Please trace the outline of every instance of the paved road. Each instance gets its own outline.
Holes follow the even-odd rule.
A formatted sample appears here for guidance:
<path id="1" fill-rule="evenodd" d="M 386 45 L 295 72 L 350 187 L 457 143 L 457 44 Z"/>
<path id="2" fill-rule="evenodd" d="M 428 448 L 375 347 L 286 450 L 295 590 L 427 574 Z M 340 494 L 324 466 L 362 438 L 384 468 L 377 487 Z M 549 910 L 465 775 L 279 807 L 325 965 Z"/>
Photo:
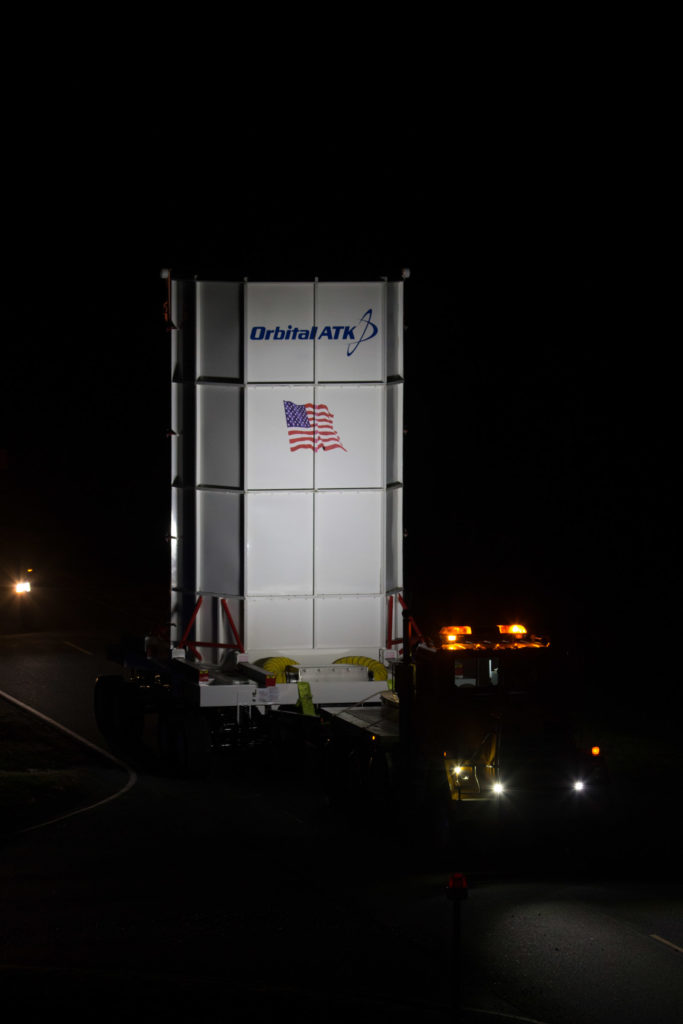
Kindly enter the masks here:
<path id="1" fill-rule="evenodd" d="M 678 1022 L 683 1001 L 683 890 L 653 873 L 658 859 L 640 856 L 661 839 L 641 835 L 611 876 L 599 858 L 600 874 L 557 849 L 534 854 L 532 846 L 510 859 L 485 836 L 463 848 L 449 864 L 427 860 L 407 834 L 384 835 L 332 815 L 310 764 L 288 771 L 271 761 L 223 763 L 212 778 L 201 783 L 166 778 L 152 754 L 137 758 L 138 784 L 125 796 L 93 812 L 10 840 L 0 851 L 0 967 L 5 1005 L 36 1014 L 66 1003 L 74 1020 L 96 1013 L 100 1020 L 147 1017 L 180 1020 L 252 1019 L 293 1010 L 299 1019 L 449 1020 L 452 988 L 452 907 L 443 894 L 449 869 L 465 869 L 471 888 L 461 912 L 461 995 L 470 1019 L 524 1017 L 547 1022 Z M 98 743 L 91 708 L 92 681 L 106 666 L 102 634 L 72 632 L 0 638 L 0 687 Z"/>

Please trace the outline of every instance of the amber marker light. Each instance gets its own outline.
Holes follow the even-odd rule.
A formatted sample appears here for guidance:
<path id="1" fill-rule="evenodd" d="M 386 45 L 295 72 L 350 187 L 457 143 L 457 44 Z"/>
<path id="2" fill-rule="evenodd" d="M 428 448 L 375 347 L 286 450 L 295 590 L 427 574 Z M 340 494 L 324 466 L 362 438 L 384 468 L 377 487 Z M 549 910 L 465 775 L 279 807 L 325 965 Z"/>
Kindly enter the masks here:
<path id="1" fill-rule="evenodd" d="M 442 647 L 448 649 L 453 649 L 452 645 L 458 645 L 461 637 L 471 635 L 472 631 L 471 626 L 447 626 L 441 628 L 439 633 Z"/>
<path id="2" fill-rule="evenodd" d="M 601 750 L 599 746 L 596 745 L 591 748 L 591 752 L 592 756 L 596 757 L 600 755 Z"/>
<path id="3" fill-rule="evenodd" d="M 518 635 L 525 634 L 528 632 L 525 626 L 517 623 L 518 624 L 504 625 L 498 625 L 499 632 L 504 635 Z"/>
<path id="4" fill-rule="evenodd" d="M 448 626 L 443 628 L 440 630 L 440 634 L 446 641 L 453 642 L 461 635 L 472 635 L 472 628 L 469 626 Z"/>

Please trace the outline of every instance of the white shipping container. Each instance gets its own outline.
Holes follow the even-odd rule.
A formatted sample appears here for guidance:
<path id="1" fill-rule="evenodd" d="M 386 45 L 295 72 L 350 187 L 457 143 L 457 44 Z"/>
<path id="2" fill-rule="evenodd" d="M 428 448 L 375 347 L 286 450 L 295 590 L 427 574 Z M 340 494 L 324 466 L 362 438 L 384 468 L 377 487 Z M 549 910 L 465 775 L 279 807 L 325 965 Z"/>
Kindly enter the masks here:
<path id="1" fill-rule="evenodd" d="M 388 636 L 400 633 L 398 605 L 390 599 L 402 589 L 403 292 L 401 282 L 350 282 L 242 283 L 180 279 L 172 282 L 173 355 L 172 378 L 172 642 L 182 642 L 201 598 L 202 606 L 189 637 L 199 644 L 240 643 L 251 660 L 278 653 L 306 664 L 328 663 L 345 654 L 378 658 Z M 223 648 L 199 648 L 206 660 L 218 660 Z M 386 622 L 390 605 L 395 607 L 393 623 Z"/>

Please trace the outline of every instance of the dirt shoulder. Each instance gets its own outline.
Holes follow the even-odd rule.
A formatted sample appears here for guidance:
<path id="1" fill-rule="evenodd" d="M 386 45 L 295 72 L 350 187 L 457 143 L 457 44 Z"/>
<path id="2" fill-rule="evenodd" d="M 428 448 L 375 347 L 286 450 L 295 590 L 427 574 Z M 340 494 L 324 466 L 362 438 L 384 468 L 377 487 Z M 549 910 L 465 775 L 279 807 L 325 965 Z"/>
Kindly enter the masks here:
<path id="1" fill-rule="evenodd" d="M 0 697 L 0 837 L 4 837 L 81 809 L 106 798 L 119 790 L 126 782 L 125 770 L 44 720 Z"/>

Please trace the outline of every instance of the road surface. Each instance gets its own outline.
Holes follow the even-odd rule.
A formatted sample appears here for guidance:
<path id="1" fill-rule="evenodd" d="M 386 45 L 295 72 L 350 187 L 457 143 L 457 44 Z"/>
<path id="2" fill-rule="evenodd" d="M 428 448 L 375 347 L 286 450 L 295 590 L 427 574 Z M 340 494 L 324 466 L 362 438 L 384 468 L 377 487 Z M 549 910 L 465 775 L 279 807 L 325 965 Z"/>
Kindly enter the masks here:
<path id="1" fill-rule="evenodd" d="M 151 748 L 133 760 L 137 784 L 119 799 L 93 811 L 8 840 L 0 850 L 0 966 L 5 1006 L 25 1015 L 65 1005 L 74 1020 L 93 1012 L 101 1020 L 148 1016 L 170 1020 L 254 1019 L 296 1011 L 298 1020 L 450 1020 L 455 979 L 468 1020 L 529 1019 L 554 1024 L 585 1022 L 678 1022 L 683 1004 L 683 891 L 677 880 L 657 872 L 659 835 L 639 835 L 610 873 L 598 857 L 595 871 L 576 851 L 528 850 L 509 859 L 483 839 L 465 843 L 448 864 L 427 860 L 404 832 L 389 835 L 332 814 L 311 763 L 292 770 L 265 759 L 221 763 L 212 778 L 199 783 L 167 778 Z M 94 675 L 108 670 L 103 635 L 74 630 L 0 637 L 0 688 L 93 742 L 100 743 L 91 711 Z M 470 893 L 460 908 L 460 945 L 453 950 L 453 908 L 444 895 L 450 870 L 465 871 Z"/>

